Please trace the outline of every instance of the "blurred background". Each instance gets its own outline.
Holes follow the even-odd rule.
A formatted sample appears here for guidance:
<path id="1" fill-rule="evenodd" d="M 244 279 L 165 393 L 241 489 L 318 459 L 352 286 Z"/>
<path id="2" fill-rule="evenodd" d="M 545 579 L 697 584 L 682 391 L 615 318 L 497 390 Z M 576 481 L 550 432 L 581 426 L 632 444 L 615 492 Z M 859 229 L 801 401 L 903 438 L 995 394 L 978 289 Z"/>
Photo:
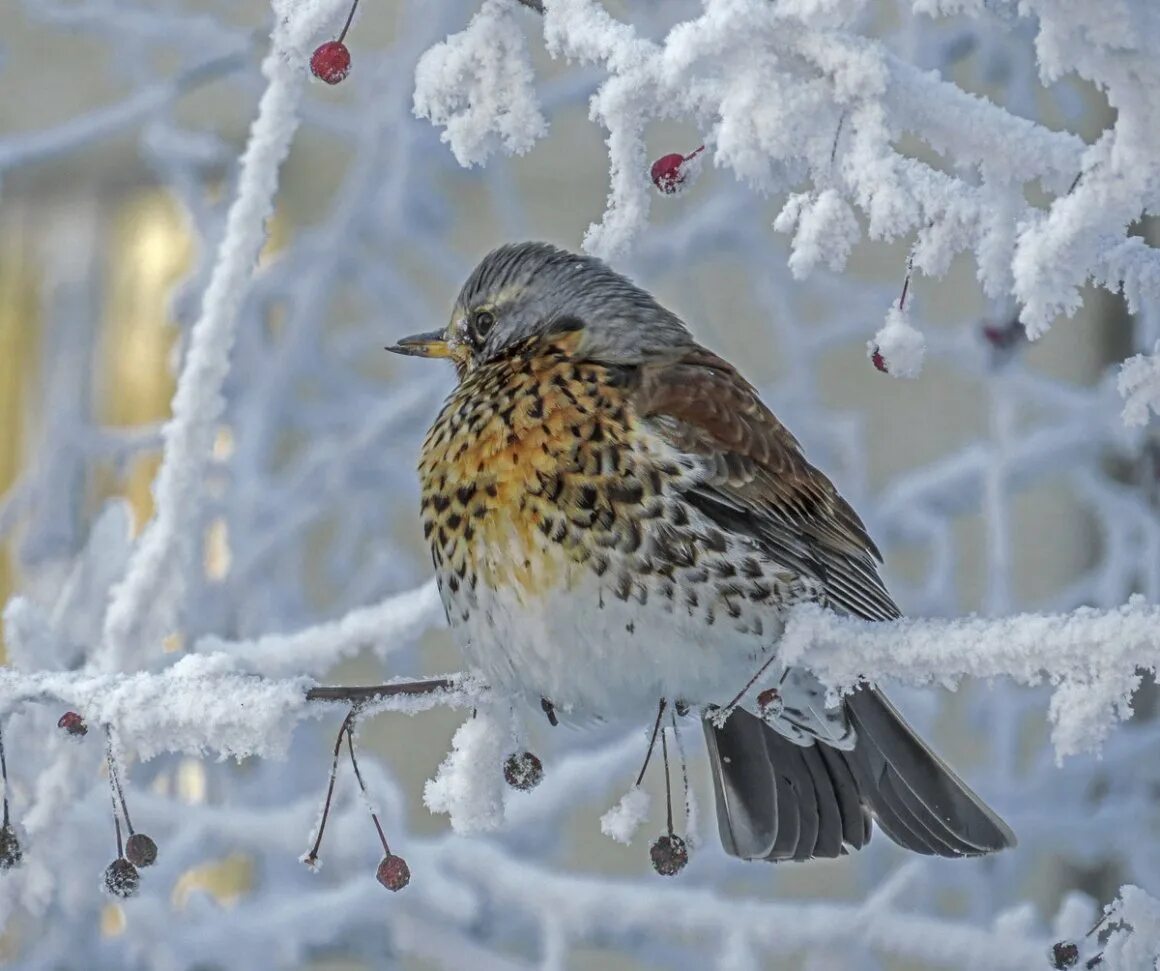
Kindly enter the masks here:
<path id="1" fill-rule="evenodd" d="M 348 39 L 355 67 L 342 86 L 311 85 L 260 267 L 243 309 L 204 521 L 188 525 L 200 535 L 203 566 L 185 605 L 187 623 L 157 648 L 159 657 L 188 650 L 206 634 L 234 640 L 301 628 L 418 587 L 430 572 L 417 524 L 417 446 L 453 376 L 380 353 L 397 336 L 442 325 L 462 278 L 492 245 L 538 237 L 575 249 L 604 206 L 608 168 L 602 132 L 586 116 L 600 73 L 547 58 L 535 14 L 522 11 L 551 132 L 527 156 L 460 169 L 434 128 L 410 114 L 414 65 L 424 49 L 466 24 L 476 6 L 463 0 L 366 0 Z M 929 342 L 928 364 L 918 381 L 896 381 L 872 367 L 865 347 L 903 286 L 908 244 L 860 244 L 844 273 L 790 278 L 787 241 L 770 227 L 784 200 L 760 198 L 711 165 L 685 194 L 655 200 L 651 226 L 622 268 L 659 295 L 711 347 L 737 362 L 862 514 L 886 553 L 891 585 L 907 613 L 947 616 L 1122 603 L 1130 593 L 1160 594 L 1160 544 L 1155 506 L 1160 461 L 1150 436 L 1123 433 L 1109 367 L 1155 339 L 1155 322 L 1130 318 L 1116 296 L 1091 290 L 1080 313 L 1028 347 L 1013 326 L 1015 308 L 984 300 L 967 259 L 941 280 L 913 279 L 909 299 Z M 0 2 L 0 600 L 18 592 L 51 611 L 83 556 L 95 518 L 120 497 L 136 532 L 152 513 L 151 485 L 187 329 L 196 316 L 258 95 L 271 12 L 257 0 Z M 35 893 L 9 900 L 0 954 L 16 967 L 517 967 L 642 968 L 705 962 L 705 942 L 660 941 L 648 922 L 609 930 L 551 920 L 484 876 L 497 860 L 519 861 L 530 894 L 538 874 L 653 888 L 644 846 L 621 847 L 601 837 L 595 820 L 629 783 L 641 736 L 532 730 L 540 756 L 565 781 L 587 757 L 614 771 L 524 815 L 524 823 L 471 854 L 422 803 L 422 791 L 463 714 L 438 710 L 407 722 L 388 714 L 363 728 L 385 812 L 417 878 L 397 900 L 372 886 L 375 838 L 352 793 L 340 805 L 327 869 L 313 878 L 296 863 L 325 783 L 330 723 L 301 725 L 288 763 L 226 765 L 173 756 L 130 767 L 140 814 L 163 847 L 145 899 L 122 906 L 98 894 L 97 877 L 113 850 L 95 747 L 71 801 L 35 815 L 48 785 L 38 740 L 59 712 L 20 713 L 9 728 L 14 801 L 56 845 Z M 905 708 L 1020 833 L 1021 848 L 995 861 L 926 862 L 907 874 L 900 906 L 978 925 L 1048 936 L 1058 912 L 1092 913 L 1129 880 L 1146 885 L 1156 866 L 1156 769 L 1138 769 L 1149 731 L 1137 724 L 1117 736 L 1102 762 L 1078 757 L 1057 770 L 1046 742 L 1043 694 L 1002 685 L 954 693 L 896 691 Z M 884 0 L 868 9 L 864 29 L 907 59 L 1044 124 L 1093 139 L 1112 119 L 1098 93 L 1068 78 L 1046 89 L 1035 76 L 1032 23 L 919 18 L 905 4 Z M 762 902 L 861 900 L 905 861 L 881 836 L 861 860 L 772 869 L 726 862 L 717 847 L 697 733 L 689 732 L 704 845 L 683 885 Z M 458 656 L 440 627 L 328 672 L 336 683 L 458 669 Z M 737 967 L 924 967 L 925 961 L 839 940 L 815 948 L 757 946 Z M 607 4 L 654 37 L 698 8 L 681 0 Z M 702 134 L 675 124 L 647 132 L 652 157 L 695 149 Z M 64 856 L 82 870 L 83 892 L 60 884 Z M 918 141 L 905 150 L 942 166 Z"/>

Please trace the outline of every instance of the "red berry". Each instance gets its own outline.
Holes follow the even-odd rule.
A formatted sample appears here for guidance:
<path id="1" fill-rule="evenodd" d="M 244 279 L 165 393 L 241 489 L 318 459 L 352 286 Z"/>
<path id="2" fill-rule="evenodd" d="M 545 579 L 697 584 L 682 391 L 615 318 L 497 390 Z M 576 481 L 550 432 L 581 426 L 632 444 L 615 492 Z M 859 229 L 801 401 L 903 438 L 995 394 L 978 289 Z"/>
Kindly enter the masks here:
<path id="1" fill-rule="evenodd" d="M 685 164 L 701 153 L 704 149 L 703 144 L 687 156 L 676 153 L 665 155 L 655 161 L 652 165 L 650 171 L 650 178 L 658 190 L 666 194 L 675 194 L 686 181 L 689 175 L 689 169 Z"/>
<path id="2" fill-rule="evenodd" d="M 76 711 L 67 711 L 62 715 L 58 721 L 58 728 L 62 729 L 72 736 L 83 736 L 87 733 L 88 729 L 82 717 Z"/>
<path id="3" fill-rule="evenodd" d="M 518 754 L 513 753 L 504 763 L 503 771 L 504 777 L 509 786 L 522 791 L 528 791 L 539 785 L 543 777 L 543 766 L 541 761 L 535 754 L 526 751 Z"/>
<path id="4" fill-rule="evenodd" d="M 389 854 L 383 858 L 378 866 L 376 876 L 378 881 L 385 887 L 393 892 L 397 892 L 405 888 L 410 880 L 410 873 L 408 865 L 402 857 L 393 854 Z"/>
<path id="5" fill-rule="evenodd" d="M 1016 346 L 1025 335 L 1025 331 L 1016 319 L 1007 323 L 999 325 L 992 323 L 987 323 L 982 326 L 981 330 L 984 337 L 990 345 L 999 350 L 1006 350 Z"/>
<path id="6" fill-rule="evenodd" d="M 876 369 L 883 373 L 888 373 L 888 368 L 884 359 L 879 349 L 876 348 L 872 354 L 871 359 Z"/>
<path id="7" fill-rule="evenodd" d="M 329 41 L 320 45 L 313 53 L 310 60 L 310 66 L 312 74 L 326 83 L 332 85 L 338 84 L 346 78 L 349 72 L 351 64 L 350 52 L 344 43 L 340 41 Z"/>
<path id="8" fill-rule="evenodd" d="M 665 876 L 673 876 L 683 870 L 688 861 L 688 851 L 686 843 L 681 837 L 674 835 L 666 835 L 658 838 L 650 847 L 650 857 L 654 870 L 659 874 Z"/>

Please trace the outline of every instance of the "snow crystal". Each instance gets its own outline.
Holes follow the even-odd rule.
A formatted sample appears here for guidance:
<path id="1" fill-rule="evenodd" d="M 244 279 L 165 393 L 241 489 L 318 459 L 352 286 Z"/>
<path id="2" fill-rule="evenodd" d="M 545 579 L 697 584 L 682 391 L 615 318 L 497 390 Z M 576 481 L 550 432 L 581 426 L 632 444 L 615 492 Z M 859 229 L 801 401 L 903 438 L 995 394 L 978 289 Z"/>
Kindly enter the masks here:
<path id="1" fill-rule="evenodd" d="M 638 786 L 633 786 L 618 802 L 600 818 L 600 827 L 603 834 L 620 843 L 630 844 L 637 831 L 647 820 L 650 808 L 650 798 L 646 791 Z"/>

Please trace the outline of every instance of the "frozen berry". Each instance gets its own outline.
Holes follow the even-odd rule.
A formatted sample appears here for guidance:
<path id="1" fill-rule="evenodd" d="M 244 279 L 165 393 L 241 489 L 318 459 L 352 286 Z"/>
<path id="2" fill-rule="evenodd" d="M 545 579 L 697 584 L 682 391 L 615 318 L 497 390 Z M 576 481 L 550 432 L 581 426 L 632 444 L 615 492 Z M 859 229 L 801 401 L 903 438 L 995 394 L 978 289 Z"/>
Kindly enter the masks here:
<path id="1" fill-rule="evenodd" d="M 543 777 L 543 766 L 541 760 L 533 753 L 526 751 L 518 754 L 514 753 L 508 757 L 503 766 L 503 774 L 508 785 L 518 790 L 529 791 L 539 785 Z"/>
<path id="2" fill-rule="evenodd" d="M 154 840 L 142 833 L 132 833 L 126 842 L 125 855 L 129 862 L 138 867 L 148 867 L 156 861 L 157 855 L 157 846 Z"/>
<path id="3" fill-rule="evenodd" d="M 62 715 L 58 721 L 58 727 L 73 736 L 83 736 L 87 734 L 88 729 L 81 715 L 74 711 L 67 711 Z"/>
<path id="4" fill-rule="evenodd" d="M 655 187 L 664 194 L 674 194 L 685 184 L 691 173 L 691 168 L 688 164 L 705 149 L 703 145 L 687 156 L 676 153 L 665 155 L 655 161 L 650 168 L 650 177 Z"/>
<path id="5" fill-rule="evenodd" d="M 406 862 L 402 857 L 392 854 L 388 854 L 383 858 L 378 866 L 376 876 L 378 881 L 389 890 L 397 892 L 405 888 L 410 880 L 410 871 Z"/>
<path id="6" fill-rule="evenodd" d="M 688 851 L 686 843 L 681 837 L 674 835 L 666 835 L 658 838 L 650 847 L 650 857 L 654 870 L 659 874 L 665 876 L 674 876 L 684 869 L 688 861 Z"/>
<path id="7" fill-rule="evenodd" d="M 129 860 L 122 857 L 115 860 L 107 867 L 104 876 L 105 889 L 112 895 L 127 898 L 135 895 L 139 887 L 140 880 L 138 870 Z"/>
<path id="8" fill-rule="evenodd" d="M 1017 319 L 1003 324 L 989 323 L 983 324 L 981 330 L 984 339 L 997 350 L 1009 350 L 1019 344 L 1025 335 L 1025 331 Z"/>
<path id="9" fill-rule="evenodd" d="M 1050 953 L 1051 967 L 1057 969 L 1065 969 L 1074 967 L 1079 961 L 1079 950 L 1077 944 L 1071 941 L 1061 941 L 1053 944 Z"/>
<path id="10" fill-rule="evenodd" d="M 0 870 L 6 870 L 14 868 L 21 864 L 23 855 L 22 849 L 15 831 L 10 823 L 0 827 Z"/>
<path id="11" fill-rule="evenodd" d="M 338 84 L 346 78 L 349 72 L 351 64 L 351 58 L 349 50 L 342 41 L 328 41 L 316 48 L 310 59 L 310 68 L 313 75 L 328 84 L 333 85 Z"/>
<path id="12" fill-rule="evenodd" d="M 883 373 L 888 373 L 888 368 L 880 350 L 875 348 L 871 355 L 871 359 L 876 369 Z"/>

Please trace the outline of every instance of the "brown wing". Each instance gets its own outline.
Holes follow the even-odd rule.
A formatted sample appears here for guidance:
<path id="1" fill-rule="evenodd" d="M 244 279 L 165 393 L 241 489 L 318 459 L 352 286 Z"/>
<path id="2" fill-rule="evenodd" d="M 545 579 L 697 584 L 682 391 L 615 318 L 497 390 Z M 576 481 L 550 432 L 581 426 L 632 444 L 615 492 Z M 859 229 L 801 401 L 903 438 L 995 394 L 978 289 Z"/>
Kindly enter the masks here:
<path id="1" fill-rule="evenodd" d="M 647 365 L 640 370 L 636 401 L 637 414 L 679 450 L 703 458 L 709 471 L 707 480 L 686 492 L 686 498 L 724 530 L 752 537 L 773 561 L 821 583 L 828 605 L 869 620 L 889 620 L 901 615 L 877 573 L 881 556 L 858 516 L 829 480 L 806 460 L 796 440 L 761 401 L 756 391 L 729 363 L 699 346 L 667 362 Z"/>

